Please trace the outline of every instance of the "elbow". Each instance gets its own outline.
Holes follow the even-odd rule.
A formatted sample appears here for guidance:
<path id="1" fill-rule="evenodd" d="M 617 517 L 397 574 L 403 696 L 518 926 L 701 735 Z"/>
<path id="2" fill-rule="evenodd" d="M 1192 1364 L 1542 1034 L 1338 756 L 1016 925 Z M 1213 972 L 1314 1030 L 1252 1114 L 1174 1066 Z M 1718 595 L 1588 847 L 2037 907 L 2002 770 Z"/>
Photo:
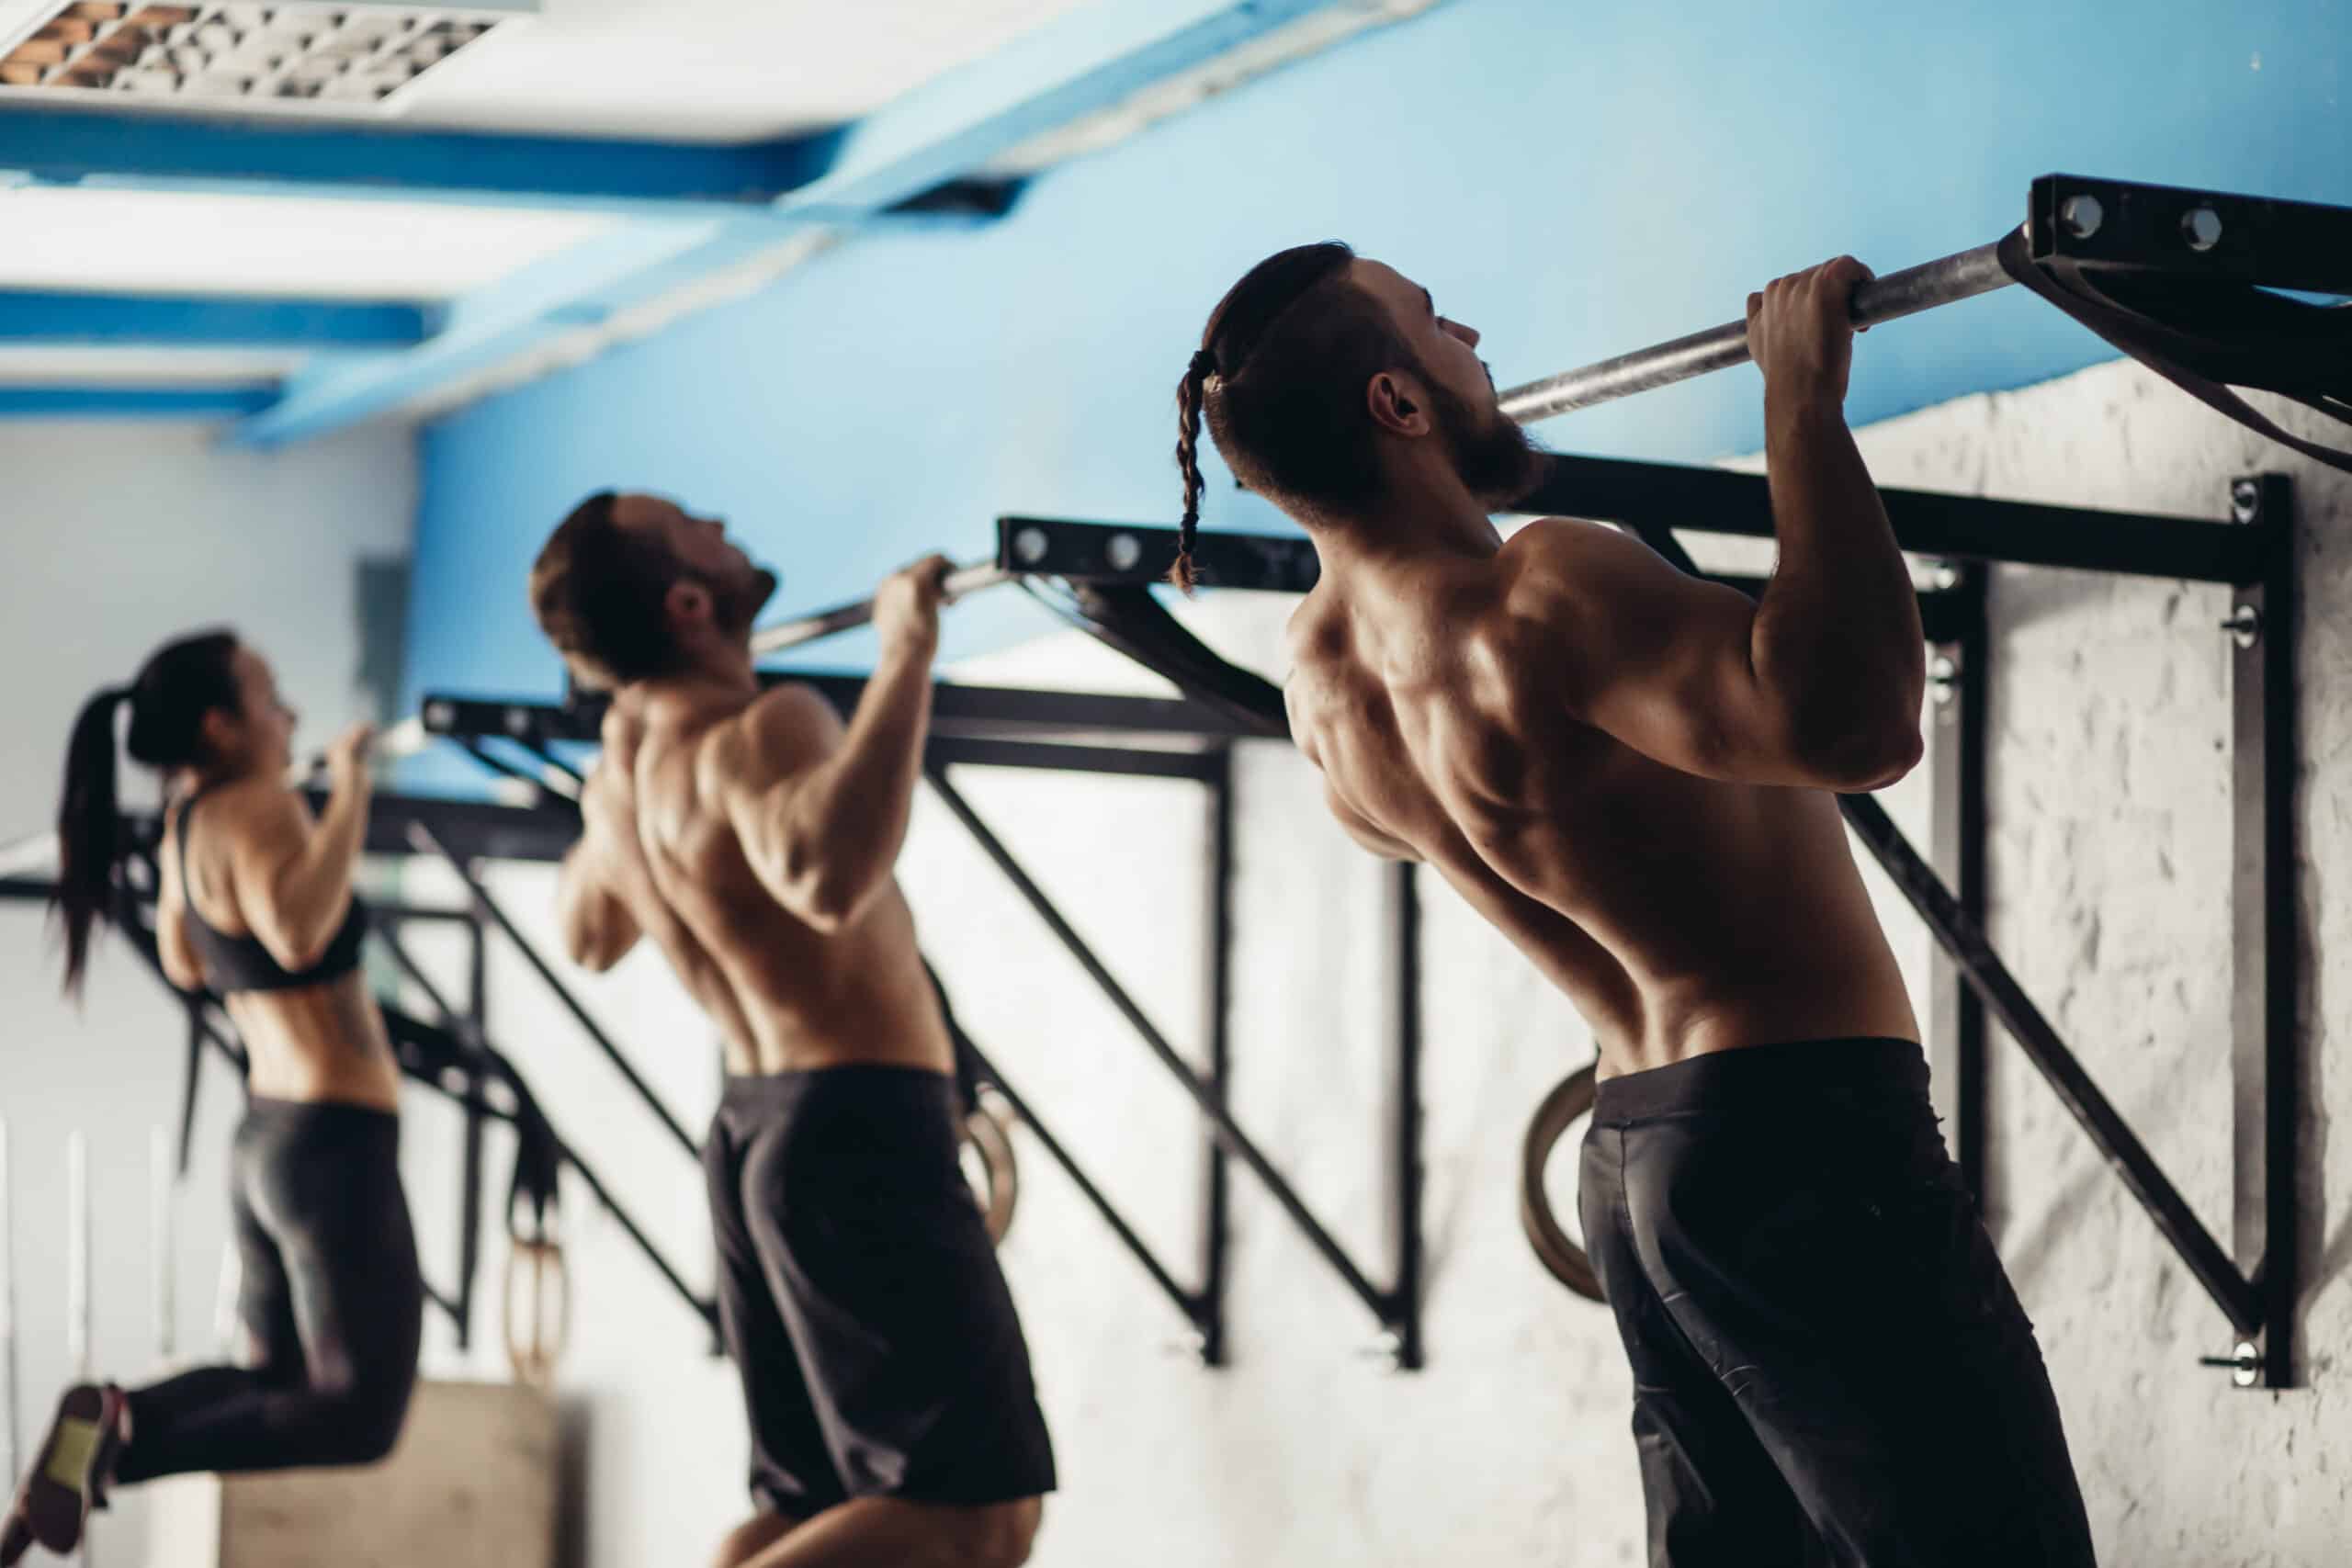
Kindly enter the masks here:
<path id="1" fill-rule="evenodd" d="M 1917 717 L 1890 718 L 1843 727 L 1838 732 L 1815 739 L 1801 749 L 1807 770 L 1825 786 L 1842 794 L 1867 793 L 1888 787 L 1908 774 L 1925 756 L 1925 741 Z"/>
<path id="2" fill-rule="evenodd" d="M 568 933 L 564 940 L 564 951 L 569 961 L 576 967 L 592 974 L 605 974 L 616 965 L 618 954 L 607 947 L 575 933 Z"/>
<path id="3" fill-rule="evenodd" d="M 608 950 L 611 944 L 601 940 L 593 923 L 576 905 L 568 901 L 559 908 L 559 935 L 562 952 L 571 964 L 588 972 L 601 974 L 610 969 L 616 961 L 616 954 Z"/>

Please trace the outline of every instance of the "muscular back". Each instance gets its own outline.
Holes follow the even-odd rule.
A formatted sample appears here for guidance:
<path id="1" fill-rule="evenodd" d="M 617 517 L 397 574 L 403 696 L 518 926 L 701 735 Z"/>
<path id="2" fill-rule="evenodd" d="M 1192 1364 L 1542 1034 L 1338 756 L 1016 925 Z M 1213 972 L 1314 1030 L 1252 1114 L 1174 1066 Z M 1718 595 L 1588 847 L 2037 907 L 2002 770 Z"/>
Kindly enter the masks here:
<path id="1" fill-rule="evenodd" d="M 1899 975 L 1857 874 L 1832 794 L 1788 781 L 1743 782 L 1732 736 L 1710 732 L 1725 696 L 1683 690 L 1702 672 L 1678 668 L 1714 620 L 1747 614 L 1740 596 L 1700 583 L 1671 586 L 1625 553 L 1641 547 L 1589 525 L 1553 522 L 1529 527 L 1490 558 L 1444 555 L 1328 577 L 1294 618 L 1289 702 L 1294 735 L 1323 773 L 1334 815 L 1375 852 L 1426 861 L 1561 987 L 1597 1032 L 1608 1073 L 1634 1070 L 1736 1045 L 1857 1033 L 1917 1035 Z"/>
<path id="2" fill-rule="evenodd" d="M 605 722 L 605 753 L 582 791 L 583 840 L 567 867 L 566 932 L 575 956 L 599 969 L 615 962 L 640 932 L 654 940 L 682 983 L 723 1032 L 729 1071 L 744 1075 L 877 1061 L 947 1070 L 952 1059 L 945 1029 L 917 951 L 911 911 L 889 880 L 844 919 L 802 908 L 776 842 L 793 814 L 795 795 L 840 742 L 839 726 L 821 699 L 802 688 L 780 688 L 763 696 L 651 705 L 617 701 Z"/>

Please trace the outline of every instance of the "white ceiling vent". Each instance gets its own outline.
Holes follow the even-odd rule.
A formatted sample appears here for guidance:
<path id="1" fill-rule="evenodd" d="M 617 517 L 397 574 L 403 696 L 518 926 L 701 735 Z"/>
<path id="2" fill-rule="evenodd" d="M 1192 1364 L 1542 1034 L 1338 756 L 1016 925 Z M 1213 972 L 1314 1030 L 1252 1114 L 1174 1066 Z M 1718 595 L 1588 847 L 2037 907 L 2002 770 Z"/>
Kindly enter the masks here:
<path id="1" fill-rule="evenodd" d="M 536 1 L 481 0 L 462 6 L 415 0 L 401 5 L 140 5 L 109 0 L 74 0 L 47 11 L 0 59 L 0 89 L 9 96 L 118 104 L 144 101 L 178 109 L 207 107 L 331 112 L 388 108 L 403 89 L 518 12 L 536 9 Z"/>

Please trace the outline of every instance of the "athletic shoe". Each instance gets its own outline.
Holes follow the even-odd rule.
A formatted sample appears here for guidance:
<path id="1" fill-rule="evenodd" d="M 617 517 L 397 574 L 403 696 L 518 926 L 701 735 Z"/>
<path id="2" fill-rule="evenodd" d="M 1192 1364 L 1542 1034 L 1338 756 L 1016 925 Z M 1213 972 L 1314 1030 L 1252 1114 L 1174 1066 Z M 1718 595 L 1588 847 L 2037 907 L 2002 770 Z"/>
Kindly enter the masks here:
<path id="1" fill-rule="evenodd" d="M 104 1505 L 104 1491 L 121 1447 L 125 1396 L 116 1385 L 80 1384 L 67 1390 L 61 1399 L 53 1423 L 19 1492 L 9 1524 L 23 1523 L 23 1534 L 61 1557 L 79 1547 L 89 1511 Z M 17 1542 L 17 1530 L 11 1527 L 0 1545 L 0 1565 L 14 1562 L 25 1549 Z M 13 1556 L 5 1548 L 17 1547 Z"/>

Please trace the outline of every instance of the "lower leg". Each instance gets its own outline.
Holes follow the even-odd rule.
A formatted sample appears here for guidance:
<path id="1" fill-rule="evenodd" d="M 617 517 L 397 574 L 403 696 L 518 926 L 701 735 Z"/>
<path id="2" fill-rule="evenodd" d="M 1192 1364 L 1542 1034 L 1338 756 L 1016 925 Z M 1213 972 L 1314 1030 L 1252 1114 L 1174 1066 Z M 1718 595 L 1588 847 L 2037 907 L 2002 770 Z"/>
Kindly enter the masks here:
<path id="1" fill-rule="evenodd" d="M 194 1371 L 130 1395 L 128 1443 L 113 1473 L 126 1483 L 189 1472 L 239 1472 L 372 1463 L 388 1454 L 401 1430 L 413 1382 L 413 1371 L 363 1370 L 347 1384 L 324 1387 L 291 1382 L 278 1372 L 215 1368 Z"/>
<path id="2" fill-rule="evenodd" d="M 860 1499 L 829 1509 L 779 1537 L 756 1556 L 740 1560 L 734 1568 L 1017 1568 L 1025 1562 L 1043 1513 L 1041 1498 L 965 1508 L 878 1497 Z"/>

